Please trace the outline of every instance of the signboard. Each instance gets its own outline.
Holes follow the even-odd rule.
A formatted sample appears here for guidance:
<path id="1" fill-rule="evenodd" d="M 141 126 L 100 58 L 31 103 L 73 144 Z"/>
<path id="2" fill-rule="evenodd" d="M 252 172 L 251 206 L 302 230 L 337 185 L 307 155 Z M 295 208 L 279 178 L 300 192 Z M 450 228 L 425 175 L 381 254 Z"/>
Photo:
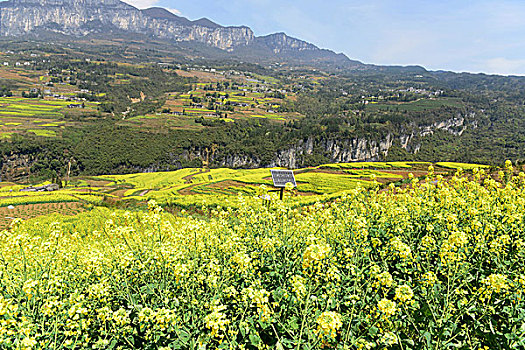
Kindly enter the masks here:
<path id="1" fill-rule="evenodd" d="M 287 182 L 288 183 L 292 183 L 294 187 L 298 187 L 297 186 L 293 172 L 294 171 L 288 170 L 271 170 L 271 173 L 274 186 L 280 188 L 284 188 Z"/>

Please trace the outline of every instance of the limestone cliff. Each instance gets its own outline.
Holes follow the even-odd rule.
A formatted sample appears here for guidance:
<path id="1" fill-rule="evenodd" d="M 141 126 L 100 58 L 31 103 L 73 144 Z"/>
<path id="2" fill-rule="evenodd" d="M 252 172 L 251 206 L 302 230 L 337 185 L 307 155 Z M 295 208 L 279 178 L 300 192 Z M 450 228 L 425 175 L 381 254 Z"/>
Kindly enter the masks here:
<path id="1" fill-rule="evenodd" d="M 230 50 L 236 46 L 250 44 L 254 39 L 253 32 L 247 27 L 226 27 L 210 25 L 211 21 L 175 21 L 169 16 L 162 17 L 149 15 L 147 11 L 141 11 L 134 7 L 118 0 L 11 0 L 0 3 L 0 34 L 4 36 L 18 36 L 30 33 L 35 34 L 43 30 L 53 31 L 62 34 L 78 36 L 82 36 L 95 32 L 120 30 L 144 34 L 177 41 L 192 41 L 199 42 L 226 50 Z"/>
<path id="2" fill-rule="evenodd" d="M 229 167 L 258 167 L 265 166 L 276 167 L 299 168 L 308 165 L 307 158 L 313 155 L 324 155 L 329 162 L 338 163 L 361 161 L 380 161 L 387 156 L 391 147 L 397 142 L 408 152 L 414 154 L 418 153 L 421 147 L 420 139 L 439 131 L 443 131 L 460 137 L 467 128 L 475 129 L 476 125 L 466 120 L 472 120 L 476 115 L 472 113 L 467 116 L 458 115 L 456 117 L 427 125 L 414 125 L 400 133 L 396 134 L 390 133 L 376 139 L 371 139 L 364 137 L 356 137 L 344 139 L 338 138 L 318 138 L 310 137 L 280 150 L 275 154 L 271 163 L 265 165 L 257 158 L 239 154 L 221 157 L 219 153 L 213 161 L 218 165 Z"/>
<path id="3" fill-rule="evenodd" d="M 194 21 L 176 15 L 163 8 L 153 8 L 141 10 L 119 0 L 10 0 L 0 2 L 0 36 L 20 36 L 28 34 L 37 35 L 48 32 L 73 36 L 84 36 L 95 33 L 111 35 L 112 32 L 121 31 L 141 34 L 177 42 L 197 42 L 241 55 L 245 47 L 247 52 L 258 57 L 280 55 L 289 58 L 294 55 L 304 60 L 303 54 L 308 59 L 331 61 L 344 64 L 351 62 L 346 56 L 318 48 L 314 45 L 288 36 L 283 33 L 272 34 L 264 37 L 255 37 L 253 31 L 246 26 L 232 27 L 224 27 L 205 18 Z"/>
<path id="4" fill-rule="evenodd" d="M 271 49 L 275 53 L 279 53 L 283 51 L 308 51 L 306 50 L 314 51 L 319 50 L 315 45 L 308 43 L 304 41 L 287 36 L 285 33 L 275 33 L 277 34 L 266 35 L 268 36 L 259 37 L 256 39 L 259 44 L 264 45 Z"/>

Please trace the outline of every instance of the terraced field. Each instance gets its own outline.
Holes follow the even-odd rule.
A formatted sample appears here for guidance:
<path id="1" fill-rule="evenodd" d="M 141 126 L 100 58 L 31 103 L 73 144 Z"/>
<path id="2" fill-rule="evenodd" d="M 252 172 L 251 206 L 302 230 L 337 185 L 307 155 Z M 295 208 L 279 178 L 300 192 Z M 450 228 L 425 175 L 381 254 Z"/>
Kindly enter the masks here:
<path id="1" fill-rule="evenodd" d="M 30 133 L 44 137 L 55 137 L 67 124 L 63 121 L 64 113 L 71 113 L 67 106 L 75 102 L 62 100 L 46 99 L 37 99 L 13 97 L 0 97 L 0 138 L 9 138 L 16 133 Z M 86 108 L 82 109 L 81 113 L 87 113 L 96 111 L 96 103 L 84 102 Z"/>
<path id="2" fill-rule="evenodd" d="M 65 115 L 76 116 L 96 113 L 98 104 L 94 102 L 74 100 L 78 93 L 79 87 L 64 83 L 56 84 L 52 86 L 45 85 L 51 82 L 51 77 L 45 72 L 32 70 L 25 68 L 9 68 L 0 66 L 0 79 L 7 81 L 15 86 L 10 97 L 0 97 L 0 139 L 9 139 L 15 134 L 30 134 L 42 137 L 59 137 L 62 129 L 74 123 L 67 123 L 63 120 Z M 25 98 L 23 94 L 34 89 L 42 93 L 46 91 L 45 98 Z M 84 108 L 67 108 L 70 104 L 83 104 Z"/>
<path id="3" fill-rule="evenodd" d="M 0 227 L 8 224 L 16 212 L 20 212 L 22 217 L 32 217 L 42 212 L 31 209 L 36 206 L 42 210 L 49 204 L 50 211 L 62 211 L 60 205 L 65 205 L 64 212 L 68 212 L 68 207 L 81 208 L 89 208 L 100 205 L 139 206 L 152 199 L 175 210 L 222 206 L 241 207 L 245 196 L 249 198 L 268 194 L 272 200 L 277 199 L 277 193 L 266 192 L 274 187 L 269 169 L 229 169 L 225 168 L 215 169 L 188 168 L 170 172 L 145 173 L 73 178 L 65 188 L 51 192 L 21 192 L 27 185 L 8 183 L 0 183 Z M 286 199 L 295 206 L 299 206 L 333 200 L 356 188 L 368 188 L 393 183 L 397 186 L 404 186 L 410 176 L 424 177 L 430 163 L 420 162 L 360 162 L 356 163 L 327 164 L 316 167 L 300 169 L 294 171 L 298 187 Z M 435 165 L 436 174 L 447 175 L 462 165 L 464 169 L 482 168 L 486 166 L 467 164 L 444 163 L 445 166 Z"/>
<path id="4" fill-rule="evenodd" d="M 194 89 L 185 93 L 167 93 L 162 113 L 157 112 L 143 116 L 128 118 L 123 124 L 130 123 L 144 127 L 156 128 L 160 127 L 193 129 L 200 126 L 194 123 L 194 118 L 202 118 L 208 120 L 221 120 L 225 122 L 233 122 L 237 120 L 264 119 L 278 123 L 302 118 L 303 116 L 297 113 L 279 112 L 281 105 L 286 101 L 292 100 L 294 95 L 290 94 L 283 99 L 268 97 L 272 95 L 257 91 L 257 86 L 262 80 L 244 78 L 239 81 L 247 85 L 242 90 L 236 89 L 217 90 L 213 89 L 213 85 L 220 80 L 211 80 L 215 83 L 198 83 L 194 85 Z M 265 82 L 271 86 L 276 83 L 275 79 L 269 79 Z"/>

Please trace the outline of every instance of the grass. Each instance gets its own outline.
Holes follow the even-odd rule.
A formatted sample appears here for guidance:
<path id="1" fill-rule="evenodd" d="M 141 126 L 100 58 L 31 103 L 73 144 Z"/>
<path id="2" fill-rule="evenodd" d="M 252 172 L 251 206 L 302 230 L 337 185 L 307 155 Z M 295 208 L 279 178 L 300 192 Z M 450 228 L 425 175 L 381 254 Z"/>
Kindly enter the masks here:
<path id="1" fill-rule="evenodd" d="M 11 137 L 14 133 L 12 132 L 5 132 L 0 134 L 0 139 L 10 139 Z"/>
<path id="2" fill-rule="evenodd" d="M 143 173 L 124 175 L 111 175 L 96 177 L 97 179 L 104 180 L 109 180 L 113 181 L 117 184 L 131 184 L 136 190 L 145 189 L 162 189 L 171 186 L 184 184 L 186 181 L 183 177 L 192 175 L 199 172 L 201 169 L 190 168 L 169 172 Z"/>
<path id="3" fill-rule="evenodd" d="M 267 119 L 283 121 L 286 120 L 286 119 L 278 115 L 272 114 L 267 114 L 263 115 L 251 115 L 251 117 L 258 118 Z"/>
<path id="4" fill-rule="evenodd" d="M 73 102 L 60 100 L 53 100 L 35 99 L 12 97 L 0 97 L 0 106 L 1 104 L 0 116 L 32 117 L 62 117 L 62 109 Z M 93 107 L 97 105 L 94 103 L 86 103 L 86 107 Z"/>
<path id="5" fill-rule="evenodd" d="M 305 191 L 323 194 L 331 194 L 342 191 L 346 191 L 358 187 L 368 187 L 372 185 L 372 181 L 359 180 L 352 176 L 348 175 L 317 173 L 302 173 L 295 176 L 298 183 L 298 187 Z"/>
<path id="6" fill-rule="evenodd" d="M 270 76 L 266 76 L 260 75 L 253 73 L 249 74 L 255 79 L 271 84 L 278 84 L 279 82 L 279 80 L 275 78 Z"/>
<path id="7" fill-rule="evenodd" d="M 138 116 L 127 118 L 128 121 L 137 121 L 145 119 L 158 119 L 158 117 L 156 116 L 149 115 L 147 116 Z"/>
<path id="8" fill-rule="evenodd" d="M 345 168 L 344 173 L 349 175 L 350 176 L 358 178 L 370 178 L 374 176 L 377 178 L 389 178 L 393 179 L 394 178 L 401 179 L 404 177 L 401 175 L 393 174 L 385 172 L 375 170 L 365 169 L 346 169 Z"/>
<path id="9" fill-rule="evenodd" d="M 39 125 L 39 126 L 44 127 L 57 127 L 62 125 L 66 123 L 64 122 L 51 122 L 53 123 L 48 123 Z"/>

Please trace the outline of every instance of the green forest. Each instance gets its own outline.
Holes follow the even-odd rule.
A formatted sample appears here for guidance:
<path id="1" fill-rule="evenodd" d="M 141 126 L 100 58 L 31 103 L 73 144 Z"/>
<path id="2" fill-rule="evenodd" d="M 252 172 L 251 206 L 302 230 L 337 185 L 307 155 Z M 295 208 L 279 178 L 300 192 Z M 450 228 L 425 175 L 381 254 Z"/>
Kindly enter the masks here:
<path id="1" fill-rule="evenodd" d="M 22 41 L 14 45 L 18 50 L 11 59 L 22 60 L 30 54 L 46 54 L 49 59 L 38 61 L 18 73 L 23 79 L 11 79 L 5 69 L 0 72 L 0 93 L 7 103 L 22 98 L 35 104 L 64 99 L 84 102 L 53 112 L 55 119 L 45 125 L 56 126 L 52 131 L 27 129 L 14 118 L 21 113 L 19 108 L 4 124 L 0 146 L 5 177 L 17 156 L 29 157 L 28 172 L 31 177 L 42 178 L 70 175 L 86 175 L 171 170 L 187 167 L 262 167 L 269 166 L 304 167 L 339 161 L 370 160 L 450 161 L 495 164 L 509 158 L 520 163 L 525 157 L 525 78 L 461 73 L 431 72 L 418 68 L 391 68 L 344 71 L 302 67 L 291 70 L 254 64 L 240 64 L 231 60 L 219 59 L 196 63 L 183 59 L 170 61 L 162 55 L 148 55 L 150 63 L 137 63 L 134 59 L 116 58 L 100 48 L 91 46 L 72 50 L 66 48 L 41 46 L 37 52 Z M 94 52 L 98 52 L 98 58 L 86 59 Z M 35 111 L 30 118 L 41 117 Z"/>

